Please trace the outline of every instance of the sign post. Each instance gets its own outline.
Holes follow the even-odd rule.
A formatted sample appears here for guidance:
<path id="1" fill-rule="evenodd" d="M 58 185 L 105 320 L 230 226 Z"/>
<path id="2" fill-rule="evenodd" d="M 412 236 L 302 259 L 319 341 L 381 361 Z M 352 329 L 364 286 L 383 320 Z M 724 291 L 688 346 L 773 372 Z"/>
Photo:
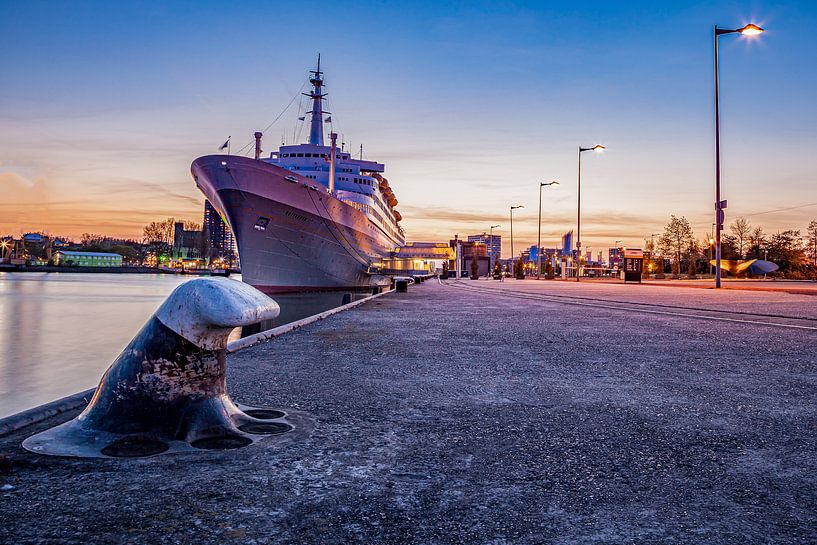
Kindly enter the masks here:
<path id="1" fill-rule="evenodd" d="M 621 271 L 621 276 L 625 283 L 630 282 L 634 282 L 641 283 L 643 267 L 644 255 L 642 249 L 627 249 L 625 248 L 623 252 L 623 265 Z"/>

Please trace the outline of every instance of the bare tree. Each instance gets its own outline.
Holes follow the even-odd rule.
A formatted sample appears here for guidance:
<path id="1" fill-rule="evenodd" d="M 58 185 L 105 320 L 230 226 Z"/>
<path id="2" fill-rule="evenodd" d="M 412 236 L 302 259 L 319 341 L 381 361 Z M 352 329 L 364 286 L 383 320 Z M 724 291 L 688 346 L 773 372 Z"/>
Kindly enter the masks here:
<path id="1" fill-rule="evenodd" d="M 681 260 L 682 256 L 694 242 L 694 238 L 692 229 L 688 221 L 683 216 L 679 218 L 672 215 L 670 221 L 665 228 L 663 233 L 660 238 L 658 244 L 663 255 L 671 255 L 674 257 L 673 266 L 673 274 L 678 275 L 680 271 Z"/>
<path id="2" fill-rule="evenodd" d="M 817 265 L 817 220 L 812 220 L 809 224 L 806 231 L 807 237 L 807 251 L 810 258 L 813 264 Z"/>
<path id="3" fill-rule="evenodd" d="M 736 240 L 736 244 L 740 260 L 744 257 L 744 248 L 750 237 L 751 233 L 751 228 L 749 223 L 744 217 L 738 217 L 730 226 L 730 230 Z"/>
<path id="4" fill-rule="evenodd" d="M 152 222 L 144 227 L 143 234 L 146 243 L 155 242 L 162 242 L 169 245 L 173 244 L 175 219 L 172 217 L 160 222 Z"/>
<path id="5" fill-rule="evenodd" d="M 766 243 L 766 237 L 763 231 L 762 227 L 755 227 L 751 232 L 749 239 L 749 250 L 755 258 L 760 259 L 761 255 L 761 251 L 764 247 Z"/>

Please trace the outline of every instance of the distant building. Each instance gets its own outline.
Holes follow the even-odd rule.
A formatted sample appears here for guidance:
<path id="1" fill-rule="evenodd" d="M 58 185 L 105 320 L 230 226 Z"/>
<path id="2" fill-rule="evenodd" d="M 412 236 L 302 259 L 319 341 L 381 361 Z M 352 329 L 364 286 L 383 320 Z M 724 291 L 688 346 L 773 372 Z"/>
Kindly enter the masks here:
<path id="1" fill-rule="evenodd" d="M 573 238 L 573 231 L 571 230 L 563 235 L 561 241 L 561 256 L 572 256 Z"/>
<path id="2" fill-rule="evenodd" d="M 60 250 L 55 253 L 55 263 L 62 265 L 69 265 L 95 267 L 122 267 L 122 256 L 116 253 L 86 252 Z"/>
<path id="3" fill-rule="evenodd" d="M 404 246 L 397 247 L 391 256 L 398 258 L 425 259 L 430 260 L 449 260 L 454 258 L 454 251 L 450 244 L 433 242 L 406 242 Z"/>
<path id="4" fill-rule="evenodd" d="M 478 241 L 467 241 L 459 239 L 455 234 L 455 239 L 449 240 L 449 246 L 456 252 L 458 243 L 460 247 L 460 271 L 463 276 L 470 274 L 470 265 L 474 257 L 476 257 L 478 268 L 478 275 L 482 276 L 489 274 L 490 262 L 487 253 L 488 249 L 487 245 Z M 450 270 L 456 270 L 456 260 L 451 263 Z"/>
<path id="5" fill-rule="evenodd" d="M 609 248 L 608 253 L 609 260 L 608 262 L 610 268 L 620 268 L 620 263 L 623 256 L 623 251 L 619 248 Z"/>
<path id="6" fill-rule="evenodd" d="M 234 266 L 236 257 L 234 237 L 226 223 L 220 216 L 216 210 L 208 200 L 205 200 L 203 227 L 209 249 L 208 256 L 210 260 L 220 259 L 230 266 Z"/>
<path id="7" fill-rule="evenodd" d="M 201 230 L 185 230 L 183 222 L 176 222 L 174 225 L 174 235 L 172 251 L 172 258 L 177 260 L 187 258 L 202 258 L 205 253 L 204 248 L 206 241 Z"/>
<path id="8" fill-rule="evenodd" d="M 384 260 L 384 269 L 388 272 L 394 274 L 427 274 L 441 268 L 443 262 L 451 262 L 454 258 L 454 250 L 447 243 L 423 242 L 408 242 L 403 246 L 397 247 L 388 259 Z"/>
<path id="9" fill-rule="evenodd" d="M 477 242 L 486 246 L 486 255 L 494 262 L 501 257 L 501 235 L 494 235 L 483 233 L 480 235 L 470 235 L 466 238 L 468 242 Z"/>

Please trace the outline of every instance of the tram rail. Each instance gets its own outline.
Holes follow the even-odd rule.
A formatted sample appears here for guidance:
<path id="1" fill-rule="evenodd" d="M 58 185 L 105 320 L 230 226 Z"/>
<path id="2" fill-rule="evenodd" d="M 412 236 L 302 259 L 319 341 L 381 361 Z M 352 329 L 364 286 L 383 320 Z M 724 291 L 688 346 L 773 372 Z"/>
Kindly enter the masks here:
<path id="1" fill-rule="evenodd" d="M 606 310 L 611 310 L 696 319 L 710 320 L 744 324 L 817 331 L 817 318 L 770 313 L 708 308 L 639 301 L 626 301 L 598 297 L 545 293 L 535 293 L 523 292 L 508 288 L 489 287 L 476 285 L 460 280 L 450 280 L 443 283 L 449 287 L 482 293 L 488 293 L 520 299 L 599 308 L 599 303 L 603 303 Z"/>

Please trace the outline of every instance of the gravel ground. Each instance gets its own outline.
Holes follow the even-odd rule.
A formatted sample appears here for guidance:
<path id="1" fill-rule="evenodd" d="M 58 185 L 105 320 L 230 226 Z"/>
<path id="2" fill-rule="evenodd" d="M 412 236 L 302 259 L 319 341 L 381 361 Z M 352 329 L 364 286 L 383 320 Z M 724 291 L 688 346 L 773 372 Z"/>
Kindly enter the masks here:
<path id="1" fill-rule="evenodd" d="M 815 403 L 817 331 L 628 312 L 608 308 L 523 300 L 426 282 L 403 294 L 393 294 L 231 356 L 229 378 L 233 398 L 250 405 L 297 408 L 315 417 L 315 429 L 309 437 L 273 438 L 240 450 L 169 455 L 127 460 L 85 460 L 35 456 L 19 449 L 22 438 L 57 421 L 0 439 L 0 543 L 215 543 L 368 544 L 709 543 L 817 543 L 817 433 Z M 793 315 L 812 315 L 815 298 L 729 291 L 716 294 L 718 308 L 770 306 Z M 653 286 L 626 290 L 583 285 L 571 294 L 604 297 L 604 289 L 649 300 L 690 302 L 678 289 Z M 503 282 L 503 288 L 533 290 L 564 289 L 526 282 Z M 498 283 L 482 280 L 474 285 L 493 287 Z"/>

